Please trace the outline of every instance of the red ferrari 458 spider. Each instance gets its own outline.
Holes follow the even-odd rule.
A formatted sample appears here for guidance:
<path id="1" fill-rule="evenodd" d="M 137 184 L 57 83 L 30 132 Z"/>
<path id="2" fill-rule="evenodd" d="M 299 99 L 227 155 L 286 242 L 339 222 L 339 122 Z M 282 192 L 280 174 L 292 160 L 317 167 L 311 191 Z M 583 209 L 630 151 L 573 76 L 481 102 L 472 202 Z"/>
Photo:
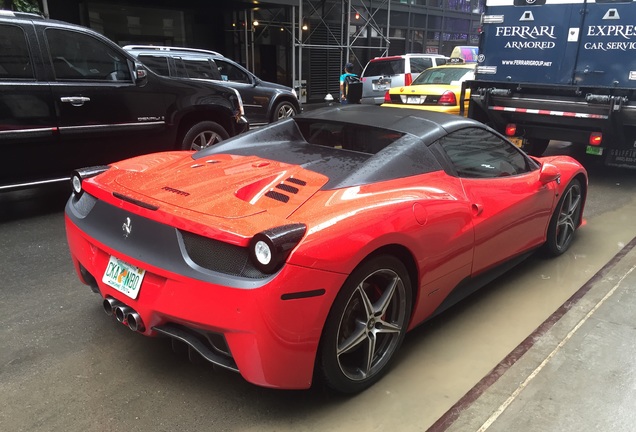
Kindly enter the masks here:
<path id="1" fill-rule="evenodd" d="M 71 256 L 80 279 L 102 297 L 105 311 L 133 330 L 148 336 L 165 336 L 186 345 L 212 363 L 239 372 L 249 383 L 292 390 L 310 387 L 315 376 L 337 391 L 353 394 L 370 386 L 386 372 L 407 331 L 460 300 L 537 250 L 555 256 L 567 250 L 581 221 L 587 189 L 587 173 L 579 163 L 566 156 L 531 158 L 489 127 L 466 118 L 425 111 L 355 105 L 314 111 L 251 132 L 198 152 L 170 152 L 146 155 L 100 167 L 78 170 L 72 178 L 73 192 L 66 207 L 66 227 Z"/>

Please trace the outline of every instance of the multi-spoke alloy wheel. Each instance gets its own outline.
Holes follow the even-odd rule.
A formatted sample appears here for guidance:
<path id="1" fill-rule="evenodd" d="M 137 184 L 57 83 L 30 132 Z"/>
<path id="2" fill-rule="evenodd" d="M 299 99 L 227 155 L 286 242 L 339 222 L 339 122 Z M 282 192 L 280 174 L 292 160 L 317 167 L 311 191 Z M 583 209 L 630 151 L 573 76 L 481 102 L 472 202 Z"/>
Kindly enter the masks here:
<path id="1" fill-rule="evenodd" d="M 291 103 L 287 102 L 280 102 L 276 107 L 273 113 L 273 121 L 281 120 L 292 117 L 297 114 L 295 107 Z"/>
<path id="2" fill-rule="evenodd" d="M 205 121 L 196 124 L 190 128 L 184 136 L 181 148 L 184 150 L 193 150 L 197 151 L 218 143 L 228 138 L 229 136 L 223 127 L 214 122 L 209 121 Z"/>
<path id="3" fill-rule="evenodd" d="M 402 341 L 409 321 L 412 301 L 411 285 L 408 273 L 400 261 L 390 256 L 380 256 L 372 259 L 360 266 L 349 278 L 338 295 L 330 312 L 323 336 L 320 356 L 323 377 L 328 386 L 338 391 L 349 393 L 361 391 L 374 383 L 382 376 Z"/>
<path id="4" fill-rule="evenodd" d="M 575 232 L 580 223 L 582 206 L 584 198 L 581 183 L 574 178 L 567 188 L 559 201 L 551 220 L 544 249 L 549 254 L 555 256 L 562 254 L 568 249 L 572 241 Z"/>

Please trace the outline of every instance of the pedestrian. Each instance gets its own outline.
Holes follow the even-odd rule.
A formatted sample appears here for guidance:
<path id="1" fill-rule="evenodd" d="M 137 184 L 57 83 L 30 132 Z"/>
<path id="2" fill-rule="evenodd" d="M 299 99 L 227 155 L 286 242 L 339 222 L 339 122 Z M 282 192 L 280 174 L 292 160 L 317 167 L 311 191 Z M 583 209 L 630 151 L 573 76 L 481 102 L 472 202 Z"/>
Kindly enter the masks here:
<path id="1" fill-rule="evenodd" d="M 340 77 L 340 98 L 341 104 L 348 104 L 349 102 L 347 99 L 350 81 L 354 80 L 359 82 L 359 79 L 357 75 L 353 73 L 354 64 L 350 63 L 347 63 L 344 68 L 344 73 Z"/>

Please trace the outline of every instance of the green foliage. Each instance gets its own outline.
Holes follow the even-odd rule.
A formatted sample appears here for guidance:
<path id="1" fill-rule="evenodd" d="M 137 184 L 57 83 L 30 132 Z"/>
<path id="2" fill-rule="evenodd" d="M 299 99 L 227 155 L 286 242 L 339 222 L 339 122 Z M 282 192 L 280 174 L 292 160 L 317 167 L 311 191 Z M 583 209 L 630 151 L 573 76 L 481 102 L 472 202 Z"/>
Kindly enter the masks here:
<path id="1" fill-rule="evenodd" d="M 7 9 L 22 12 L 28 12 L 41 14 L 42 13 L 40 9 L 38 0 L 0 0 L 0 9 Z"/>

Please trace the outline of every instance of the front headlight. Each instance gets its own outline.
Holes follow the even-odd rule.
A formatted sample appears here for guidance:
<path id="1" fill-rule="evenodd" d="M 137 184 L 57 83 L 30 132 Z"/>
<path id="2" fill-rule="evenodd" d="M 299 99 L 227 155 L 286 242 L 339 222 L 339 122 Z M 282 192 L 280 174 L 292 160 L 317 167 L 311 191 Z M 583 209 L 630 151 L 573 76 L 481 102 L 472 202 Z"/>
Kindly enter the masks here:
<path id="1" fill-rule="evenodd" d="M 270 229 L 257 234 L 252 239 L 249 247 L 250 257 L 256 267 L 264 273 L 273 273 L 281 268 L 292 250 L 300 241 L 303 237 L 306 231 L 306 225 L 302 224 L 291 224 Z"/>
<path id="2" fill-rule="evenodd" d="M 71 183 L 72 189 L 75 194 L 79 196 L 83 192 L 82 185 L 83 180 L 97 175 L 110 169 L 110 166 L 106 165 L 101 166 L 97 166 L 82 168 L 74 171 L 71 177 Z"/>

